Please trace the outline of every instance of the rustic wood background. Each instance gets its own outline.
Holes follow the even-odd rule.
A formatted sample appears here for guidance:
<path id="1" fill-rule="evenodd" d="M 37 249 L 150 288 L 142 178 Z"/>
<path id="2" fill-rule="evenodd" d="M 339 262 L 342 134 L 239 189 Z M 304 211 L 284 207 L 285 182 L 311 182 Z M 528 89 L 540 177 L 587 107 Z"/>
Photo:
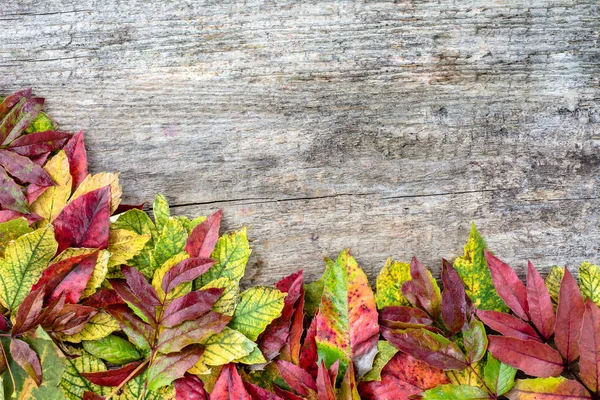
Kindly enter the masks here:
<path id="1" fill-rule="evenodd" d="M 577 265 L 583 259 L 600 262 L 599 198 L 600 146 L 600 4 L 595 0 L 383 0 L 364 1 L 148 0 L 1 0 L 0 5 L 0 93 L 30 86 L 47 99 L 47 109 L 67 131 L 85 130 L 92 171 L 120 171 L 127 203 L 150 202 L 155 192 L 165 193 L 177 213 L 195 216 L 223 208 L 228 230 L 247 225 L 253 249 L 246 283 L 270 283 L 300 267 L 313 279 L 322 272 L 322 259 L 350 247 L 372 279 L 389 256 L 406 261 L 414 254 L 439 271 L 440 257 L 453 258 L 460 254 L 473 220 L 495 252 L 522 272 L 527 258 L 543 269 L 553 264 Z"/>

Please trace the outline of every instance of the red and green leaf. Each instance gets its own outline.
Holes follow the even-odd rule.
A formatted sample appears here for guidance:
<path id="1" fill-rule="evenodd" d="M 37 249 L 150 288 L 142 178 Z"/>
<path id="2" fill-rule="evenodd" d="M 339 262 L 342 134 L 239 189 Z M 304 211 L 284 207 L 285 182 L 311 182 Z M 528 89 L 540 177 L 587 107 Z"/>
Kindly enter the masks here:
<path id="1" fill-rule="evenodd" d="M 434 319 L 437 319 L 440 314 L 441 296 L 440 290 L 430 271 L 425 268 L 414 256 L 410 265 L 411 279 L 402 285 L 402 292 L 405 297 L 411 304 L 424 310 Z"/>

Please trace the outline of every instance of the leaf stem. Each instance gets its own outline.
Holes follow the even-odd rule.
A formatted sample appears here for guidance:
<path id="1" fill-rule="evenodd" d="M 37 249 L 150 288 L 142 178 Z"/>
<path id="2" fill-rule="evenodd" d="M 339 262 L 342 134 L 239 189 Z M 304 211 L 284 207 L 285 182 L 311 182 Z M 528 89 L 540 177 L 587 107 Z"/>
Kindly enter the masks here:
<path id="1" fill-rule="evenodd" d="M 139 365 L 136 369 L 129 374 L 125 380 L 120 384 L 107 396 L 105 400 L 109 400 L 114 396 L 115 396 L 120 389 L 148 363 L 148 360 L 145 360 L 144 362 Z"/>
<path id="2" fill-rule="evenodd" d="M 2 353 L 5 360 L 6 364 L 12 383 L 15 396 L 17 393 L 17 389 L 15 381 L 9 362 L 3 343 L 0 342 L 0 348 L 2 349 Z"/>

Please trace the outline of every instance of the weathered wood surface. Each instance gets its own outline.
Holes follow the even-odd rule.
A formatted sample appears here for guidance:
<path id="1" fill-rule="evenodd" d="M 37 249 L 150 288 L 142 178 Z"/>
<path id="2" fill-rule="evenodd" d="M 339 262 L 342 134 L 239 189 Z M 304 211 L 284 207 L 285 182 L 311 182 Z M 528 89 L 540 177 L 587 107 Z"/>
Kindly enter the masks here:
<path id="1" fill-rule="evenodd" d="M 573 266 L 585 259 L 599 262 L 600 82 L 600 7 L 596 0 L 280 1 L 236 1 L 2 0 L 0 7 L 0 93 L 28 86 L 47 98 L 48 111 L 69 130 L 85 129 L 92 171 L 120 170 L 127 202 L 150 202 L 155 191 L 165 193 L 180 214 L 199 215 L 223 207 L 228 229 L 247 225 L 253 248 L 248 281 L 270 283 L 300 267 L 313 279 L 322 271 L 322 257 L 350 247 L 372 278 L 389 255 L 406 261 L 414 254 L 438 269 L 440 257 L 453 258 L 460 254 L 473 220 L 498 255 L 521 269 L 528 258 L 540 267 L 566 263 Z"/>

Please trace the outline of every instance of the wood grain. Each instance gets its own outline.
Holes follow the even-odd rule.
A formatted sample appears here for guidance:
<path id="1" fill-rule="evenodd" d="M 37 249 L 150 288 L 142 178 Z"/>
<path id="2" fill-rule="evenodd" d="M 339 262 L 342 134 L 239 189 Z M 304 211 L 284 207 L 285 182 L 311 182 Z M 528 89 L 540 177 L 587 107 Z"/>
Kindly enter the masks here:
<path id="1" fill-rule="evenodd" d="M 349 247 L 373 279 L 388 256 L 406 261 L 414 254 L 439 271 L 440 257 L 453 258 L 461 253 L 471 222 L 475 222 L 495 253 L 522 271 L 528 258 L 544 270 L 554 263 L 574 266 L 584 259 L 599 262 L 600 82 L 600 5 L 595 0 L 281 1 L 236 1 L 3 0 L 0 6 L 0 93 L 30 86 L 47 99 L 47 109 L 68 131 L 85 130 L 92 171 L 120 171 L 127 202 L 151 202 L 154 192 L 164 193 L 180 214 L 199 215 L 222 207 L 229 230 L 247 224 L 253 251 L 246 282 L 270 283 L 300 267 L 313 279 L 322 271 L 322 259 Z"/>

